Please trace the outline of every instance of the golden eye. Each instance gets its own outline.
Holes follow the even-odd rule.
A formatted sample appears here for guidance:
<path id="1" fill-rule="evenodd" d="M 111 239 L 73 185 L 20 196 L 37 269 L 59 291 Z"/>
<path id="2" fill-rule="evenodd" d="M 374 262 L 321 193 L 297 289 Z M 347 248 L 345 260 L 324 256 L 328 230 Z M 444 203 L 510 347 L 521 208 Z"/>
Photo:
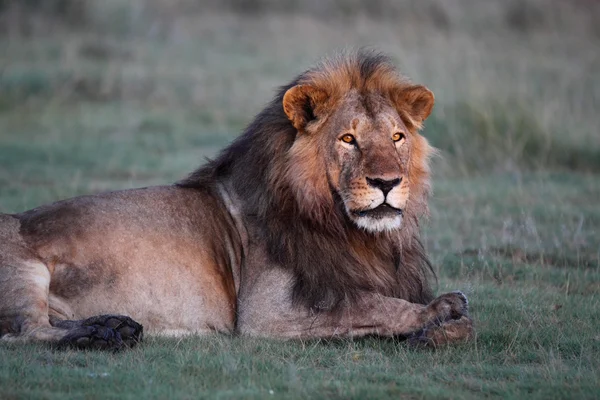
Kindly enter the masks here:
<path id="1" fill-rule="evenodd" d="M 397 132 L 392 135 L 392 138 L 394 142 L 398 142 L 404 139 L 405 137 L 405 135 L 403 133 Z"/>
<path id="2" fill-rule="evenodd" d="M 354 136 L 350 134 L 346 134 L 341 137 L 341 139 L 342 141 L 349 144 L 354 144 L 356 141 Z"/>

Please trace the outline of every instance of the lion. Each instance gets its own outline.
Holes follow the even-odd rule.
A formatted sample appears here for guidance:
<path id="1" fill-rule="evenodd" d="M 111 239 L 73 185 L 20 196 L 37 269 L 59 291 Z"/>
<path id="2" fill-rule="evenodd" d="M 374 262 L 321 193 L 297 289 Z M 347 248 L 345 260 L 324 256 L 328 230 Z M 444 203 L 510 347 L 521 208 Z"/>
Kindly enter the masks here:
<path id="1" fill-rule="evenodd" d="M 434 106 L 433 92 L 401 75 L 386 56 L 366 50 L 328 58 L 284 86 L 241 135 L 216 158 L 173 185 L 126 190 L 68 199 L 17 214 L 0 214 L 0 334 L 3 341 L 43 341 L 63 347 L 117 349 L 135 346 L 147 334 L 174 336 L 215 332 L 286 339 L 337 338 L 377 335 L 384 337 L 409 338 L 412 342 L 435 345 L 468 340 L 474 332 L 465 295 L 457 291 L 434 297 L 430 284 L 433 272 L 420 239 L 419 220 L 426 212 L 430 188 L 429 157 L 433 149 L 419 131 Z"/>

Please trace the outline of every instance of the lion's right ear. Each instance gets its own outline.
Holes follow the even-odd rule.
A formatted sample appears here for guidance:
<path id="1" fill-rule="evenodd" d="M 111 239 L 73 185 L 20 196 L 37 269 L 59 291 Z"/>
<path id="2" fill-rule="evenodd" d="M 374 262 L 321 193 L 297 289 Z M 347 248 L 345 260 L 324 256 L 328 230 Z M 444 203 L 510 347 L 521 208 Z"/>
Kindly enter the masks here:
<path id="1" fill-rule="evenodd" d="M 318 108 L 324 104 L 329 96 L 322 90 L 310 85 L 305 85 L 299 84 L 288 89 L 284 95 L 283 100 L 283 107 L 284 111 L 294 126 L 298 131 L 302 131 L 308 122 L 315 119 L 318 114 Z"/>

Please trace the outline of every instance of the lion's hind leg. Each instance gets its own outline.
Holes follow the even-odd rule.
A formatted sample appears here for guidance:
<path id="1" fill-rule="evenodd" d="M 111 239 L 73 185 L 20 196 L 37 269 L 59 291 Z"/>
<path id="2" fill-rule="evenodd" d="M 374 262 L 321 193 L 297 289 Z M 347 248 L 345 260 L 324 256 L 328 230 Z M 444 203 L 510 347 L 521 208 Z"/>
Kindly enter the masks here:
<path id="1" fill-rule="evenodd" d="M 16 255 L 18 249 L 5 242 L 0 254 L 0 337 L 3 341 L 22 342 L 36 341 L 57 342 L 68 332 L 64 329 L 52 327 L 49 322 L 48 309 L 48 294 L 50 279 L 50 273 L 46 265 L 39 261 L 24 261 Z"/>
<path id="2" fill-rule="evenodd" d="M 40 341 L 58 345 L 62 347 L 67 346 L 78 348 L 117 349 L 132 347 L 143 339 L 143 327 L 129 317 L 117 315 L 102 315 L 79 321 L 62 320 L 54 316 L 50 317 L 49 290 L 51 275 L 46 265 L 40 261 L 25 261 L 17 255 L 15 249 L 4 245 L 4 254 L 0 253 L 0 340 L 9 342 L 31 342 Z"/>
<path id="3" fill-rule="evenodd" d="M 65 334 L 64 330 L 55 328 L 50 325 L 48 315 L 48 308 L 49 287 L 51 275 L 47 266 L 42 262 L 30 251 L 20 235 L 20 221 L 12 215 L 0 214 L 0 338 L 4 341 L 17 341 L 24 342 L 37 340 L 50 341 L 58 341 Z"/>

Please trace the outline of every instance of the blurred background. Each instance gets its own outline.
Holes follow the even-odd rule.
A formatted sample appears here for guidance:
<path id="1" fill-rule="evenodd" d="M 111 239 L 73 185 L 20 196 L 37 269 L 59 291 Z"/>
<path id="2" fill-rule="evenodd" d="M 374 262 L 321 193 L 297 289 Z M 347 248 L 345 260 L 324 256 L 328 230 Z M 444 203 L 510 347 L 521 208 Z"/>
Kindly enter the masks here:
<path id="1" fill-rule="evenodd" d="M 516 246 L 554 252 L 572 248 L 599 259 L 600 133 L 600 2 L 593 0 L 322 0 L 0 0 L 0 212 L 15 212 L 67 197 L 100 191 L 175 182 L 236 137 L 279 87 L 326 55 L 340 49 L 371 46 L 391 55 L 404 74 L 434 90 L 437 102 L 433 115 L 427 120 L 424 134 L 442 153 L 435 161 L 436 191 L 427 241 L 430 249 L 440 249 L 440 258 L 451 248 L 463 254 L 466 250 Z"/>

